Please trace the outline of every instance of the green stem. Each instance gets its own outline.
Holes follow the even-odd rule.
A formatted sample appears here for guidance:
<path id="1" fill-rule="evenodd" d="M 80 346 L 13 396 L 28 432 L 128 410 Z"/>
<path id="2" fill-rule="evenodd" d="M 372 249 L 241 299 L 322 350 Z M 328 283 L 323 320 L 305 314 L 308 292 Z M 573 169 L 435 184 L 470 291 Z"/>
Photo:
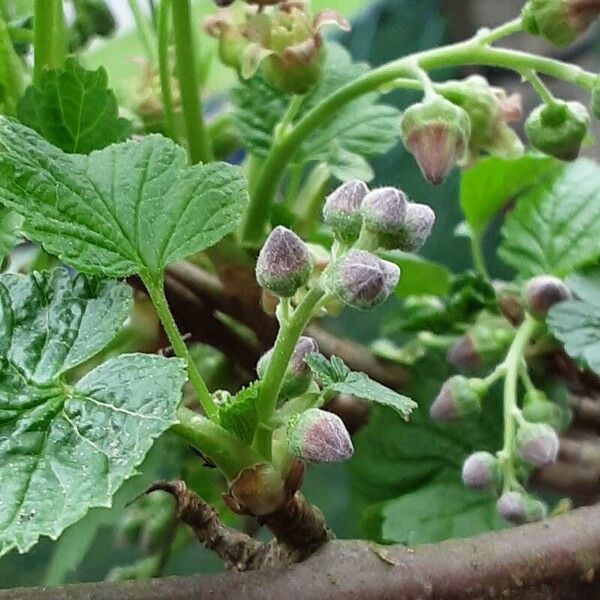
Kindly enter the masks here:
<path id="1" fill-rule="evenodd" d="M 182 406 L 177 413 L 179 423 L 172 428 L 174 432 L 185 439 L 214 462 L 229 480 L 233 479 L 241 470 L 261 461 L 258 456 L 238 438 L 211 420 Z"/>
<path id="2" fill-rule="evenodd" d="M 513 34 L 523 31 L 523 24 L 522 19 L 520 16 L 492 30 L 483 30 L 477 35 L 477 39 L 480 44 L 485 45 L 491 44 Z"/>
<path id="3" fill-rule="evenodd" d="M 294 95 L 289 102 L 286 110 L 280 122 L 275 129 L 275 139 L 278 139 L 286 133 L 299 111 L 304 100 L 304 96 L 300 95 Z"/>
<path id="4" fill-rule="evenodd" d="M 469 237 L 473 261 L 477 273 L 478 273 L 487 279 L 490 279 L 483 254 L 480 235 L 475 232 L 471 229 Z"/>
<path id="5" fill-rule="evenodd" d="M 534 70 L 589 90 L 594 86 L 597 76 L 574 65 L 520 51 L 482 46 L 476 38 L 444 47 L 427 50 L 383 65 L 368 72 L 340 88 L 306 113 L 277 143 L 273 144 L 263 166 L 260 177 L 251 191 L 251 201 L 242 230 L 242 240 L 247 246 L 259 247 L 263 239 L 270 207 L 282 174 L 293 159 L 297 151 L 312 132 L 324 124 L 346 104 L 365 94 L 380 91 L 401 78 L 412 75 L 411 67 L 416 63 L 426 71 L 442 68 L 469 65 L 482 65 L 506 68 L 521 73 L 528 70 Z"/>
<path id="6" fill-rule="evenodd" d="M 517 388 L 518 376 L 525 350 L 532 337 L 540 326 L 539 322 L 528 314 L 517 332 L 504 362 L 506 370 L 503 398 L 504 422 L 504 445 L 500 454 L 504 468 L 504 492 L 516 484 L 517 480 L 514 468 L 516 424 L 518 411 L 517 396 Z"/>
<path id="7" fill-rule="evenodd" d="M 319 214 L 321 210 L 331 175 L 329 168 L 325 163 L 319 163 L 308 176 L 307 180 L 293 206 L 293 210 L 298 216 L 294 226 L 295 230 L 299 236 L 306 239 L 311 235 L 314 228 L 319 221 Z"/>
<path id="8" fill-rule="evenodd" d="M 539 77 L 535 71 L 530 70 L 523 73 L 523 77 L 528 81 L 546 105 L 552 105 L 556 104 L 556 99 L 548 88 Z"/>
<path id="9" fill-rule="evenodd" d="M 186 361 L 189 380 L 204 411 L 211 420 L 218 420 L 218 410 L 206 385 L 196 366 L 178 329 L 165 296 L 163 282 L 157 281 L 149 276 L 141 275 L 141 278 L 147 289 L 151 299 L 169 340 L 177 357 Z"/>
<path id="10" fill-rule="evenodd" d="M 136 24 L 136 30 L 145 52 L 148 60 L 151 64 L 155 64 L 156 60 L 155 58 L 151 32 L 149 28 L 148 21 L 140 8 L 138 4 L 138 0 L 128 0 L 128 3 Z"/>
<path id="11" fill-rule="evenodd" d="M 4 18 L 0 15 L 0 54 L 3 58 L 0 68 L 0 80 L 4 82 L 5 88 L 1 104 L 5 114 L 12 116 L 16 115 L 17 104 L 25 89 L 25 70 L 22 62 L 14 50 L 11 38 Z"/>
<path id="12" fill-rule="evenodd" d="M 186 134 L 191 163 L 210 162 L 212 158 L 212 150 L 204 118 L 197 73 L 197 66 L 195 42 L 192 32 L 190 0 L 172 0 L 172 12 L 176 58 L 177 76 L 179 83 Z"/>
<path id="13" fill-rule="evenodd" d="M 171 84 L 171 77 L 169 59 L 169 21 L 172 0 L 161 0 L 158 15 L 158 62 L 162 102 L 166 128 L 168 136 L 177 141 L 175 114 L 173 102 L 173 96 Z"/>
<path id="14" fill-rule="evenodd" d="M 55 69 L 61 66 L 66 55 L 66 41 L 64 27 L 64 19 L 62 9 L 62 0 L 35 0 L 34 7 L 34 81 L 39 82 L 43 68 Z"/>
<path id="15" fill-rule="evenodd" d="M 295 310 L 287 322 L 280 327 L 278 334 L 267 369 L 262 380 L 257 406 L 260 424 L 255 437 L 255 445 L 259 452 L 266 458 L 271 458 L 271 442 L 272 432 L 268 424 L 277 404 L 277 400 L 288 365 L 297 342 L 309 321 L 313 316 L 315 308 L 323 297 L 325 293 L 319 285 L 315 285 L 307 294 Z"/>

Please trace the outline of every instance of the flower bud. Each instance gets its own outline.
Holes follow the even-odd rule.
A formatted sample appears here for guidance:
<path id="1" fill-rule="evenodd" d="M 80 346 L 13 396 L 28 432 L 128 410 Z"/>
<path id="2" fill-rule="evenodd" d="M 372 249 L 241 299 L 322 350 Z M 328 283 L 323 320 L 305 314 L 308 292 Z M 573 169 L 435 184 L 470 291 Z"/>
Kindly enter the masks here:
<path id="1" fill-rule="evenodd" d="M 386 187 L 377 189 L 371 191 L 365 196 L 361 206 L 361 211 L 365 227 L 370 231 L 377 234 L 390 235 L 396 235 L 401 232 L 405 220 L 407 207 L 407 199 L 405 194 L 401 190 L 391 187 Z"/>
<path id="2" fill-rule="evenodd" d="M 558 101 L 551 105 L 543 104 L 534 109 L 528 118 L 525 125 L 527 136 L 532 146 L 546 154 L 565 161 L 573 161 L 578 157 L 581 147 L 589 126 L 590 119 L 586 108 L 578 102 L 567 102 Z"/>
<path id="3" fill-rule="evenodd" d="M 544 423 L 556 430 L 561 431 L 569 424 L 570 418 L 570 413 L 569 409 L 552 401 L 541 390 L 528 390 L 524 396 L 522 413 L 524 418 L 531 423 Z"/>
<path id="4" fill-rule="evenodd" d="M 538 500 L 524 493 L 515 491 L 509 491 L 502 494 L 496 503 L 497 510 L 501 517 L 507 521 L 515 524 L 519 524 L 541 520 L 545 518 L 547 514 L 547 510 L 545 504 Z"/>
<path id="5" fill-rule="evenodd" d="M 269 235 L 258 256 L 256 267 L 256 278 L 260 286 L 281 297 L 292 297 L 298 289 L 308 282 L 312 269 L 312 260 L 309 250 L 302 240 L 292 231 L 282 226 L 278 226 Z"/>
<path id="6" fill-rule="evenodd" d="M 557 457 L 559 446 L 559 439 L 554 429 L 545 423 L 528 423 L 519 429 L 517 436 L 517 446 L 520 456 L 528 463 L 537 467 L 541 467 L 546 466 L 555 462 Z"/>
<path id="7" fill-rule="evenodd" d="M 409 203 L 407 207 L 404 223 L 398 235 L 393 237 L 394 248 L 408 252 L 415 252 L 423 245 L 431 233 L 435 220 L 435 213 L 428 205 L 416 203 Z"/>
<path id="8" fill-rule="evenodd" d="M 371 253 L 360 250 L 351 250 L 340 259 L 334 266 L 332 274 L 332 283 L 333 291 L 338 299 L 344 304 L 360 310 L 368 310 L 385 301 L 395 288 L 399 280 L 400 270 L 397 265 L 383 260 Z"/>
<path id="9" fill-rule="evenodd" d="M 468 114 L 463 109 L 442 97 L 438 96 L 433 99 L 413 105 L 406 109 L 402 116 L 401 123 L 401 135 L 406 148 L 413 154 L 425 178 L 435 185 L 441 184 L 454 166 L 465 161 L 471 129 L 471 125 Z"/>
<path id="10" fill-rule="evenodd" d="M 566 46 L 572 43 L 584 32 L 600 13 L 600 7 L 597 2 L 591 2 L 587 0 L 529 0 L 522 12 L 523 23 L 525 30 L 535 35 L 540 35 L 553 45 L 560 47 Z"/>
<path id="11" fill-rule="evenodd" d="M 314 463 L 340 462 L 351 458 L 354 449 L 349 435 L 342 420 L 336 415 L 316 408 L 312 408 L 299 414 L 288 421 L 287 428 L 287 435 L 288 447 L 290 454 Z"/>
<path id="12" fill-rule="evenodd" d="M 529 309 L 533 314 L 540 316 L 545 316 L 551 307 L 558 303 L 568 300 L 571 296 L 569 289 L 566 286 L 559 278 L 548 275 L 542 275 L 532 278 L 528 283 L 525 290 L 526 299 Z"/>
<path id="13" fill-rule="evenodd" d="M 331 227 L 335 237 L 343 242 L 350 243 L 354 242 L 359 236 L 362 224 L 362 215 L 360 211 L 360 207 L 369 190 L 367 186 L 364 182 L 357 180 L 344 183 L 335 190 L 327 197 L 323 210 L 323 219 L 325 223 Z"/>
<path id="14" fill-rule="evenodd" d="M 279 395 L 280 399 L 284 399 L 293 398 L 301 395 L 306 392 L 309 387 L 312 380 L 312 372 L 304 360 L 309 353 L 318 352 L 318 345 L 314 339 L 306 336 L 301 336 L 297 343 L 287 367 Z M 257 367 L 257 374 L 259 379 L 263 379 L 272 355 L 273 350 L 271 349 L 260 358 Z"/>
<path id="15" fill-rule="evenodd" d="M 467 458 L 463 464 L 462 471 L 462 478 L 464 485 L 472 489 L 480 490 L 489 488 L 497 483 L 499 479 L 498 459 L 488 452 L 480 451 L 472 454 Z"/>
<path id="16" fill-rule="evenodd" d="M 479 380 L 475 379 L 469 379 L 460 375 L 456 375 L 449 378 L 443 385 L 438 395 L 430 408 L 430 416 L 434 421 L 444 422 L 474 414 L 480 411 L 482 397 L 485 392 Z"/>

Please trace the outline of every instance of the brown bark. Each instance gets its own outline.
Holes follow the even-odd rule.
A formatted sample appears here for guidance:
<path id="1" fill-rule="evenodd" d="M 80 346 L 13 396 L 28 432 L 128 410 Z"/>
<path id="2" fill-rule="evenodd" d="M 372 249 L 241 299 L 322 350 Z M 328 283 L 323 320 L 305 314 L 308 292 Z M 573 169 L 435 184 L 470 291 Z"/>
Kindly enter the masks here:
<path id="1" fill-rule="evenodd" d="M 174 577 L 157 580 L 100 584 L 81 584 L 51 589 L 36 588 L 0 591 L 0 600 L 193 600 L 237 598 L 248 600 L 350 600 L 354 598 L 364 600 L 478 600 L 506 598 L 513 600 L 593 600 L 600 597 L 600 505 L 576 510 L 571 513 L 542 522 L 464 540 L 452 540 L 434 545 L 425 545 L 410 549 L 400 546 L 385 547 L 361 541 L 331 541 L 303 562 L 280 569 L 268 569 L 208 576 Z"/>

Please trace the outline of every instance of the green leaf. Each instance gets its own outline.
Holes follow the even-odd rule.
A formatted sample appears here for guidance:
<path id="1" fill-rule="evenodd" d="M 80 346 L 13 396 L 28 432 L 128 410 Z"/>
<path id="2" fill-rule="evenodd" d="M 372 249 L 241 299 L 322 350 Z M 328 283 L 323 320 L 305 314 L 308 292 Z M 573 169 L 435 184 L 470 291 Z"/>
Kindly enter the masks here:
<path id="1" fill-rule="evenodd" d="M 243 441 L 249 444 L 252 442 L 258 423 L 258 415 L 256 403 L 258 398 L 259 389 L 259 385 L 255 383 L 241 390 L 224 404 L 219 407 L 219 418 L 221 426 L 233 433 Z"/>
<path id="2" fill-rule="evenodd" d="M 123 322 L 131 303 L 130 292 L 124 284 L 101 282 L 80 275 L 71 279 L 65 270 L 49 273 L 35 273 L 27 277 L 8 274 L 0 276 L 0 365 L 0 478 L 3 484 L 0 494 L 0 556 L 14 548 L 24 553 L 44 535 L 55 539 L 66 527 L 80 519 L 92 506 L 109 506 L 114 493 L 135 471 L 156 438 L 173 424 L 185 376 L 184 364 L 179 360 L 140 354 L 124 355 L 111 359 L 90 372 L 74 385 L 68 385 L 61 375 L 97 352 L 109 342 Z"/>
<path id="3" fill-rule="evenodd" d="M 234 230 L 244 210 L 247 198 L 243 176 L 238 168 L 222 163 L 186 167 L 186 152 L 170 140 L 157 135 L 147 136 L 138 142 L 128 141 L 85 156 L 68 155 L 46 142 L 35 132 L 14 121 L 0 117 L 0 200 L 25 217 L 24 231 L 28 237 L 43 244 L 46 249 L 80 271 L 121 277 L 140 272 L 157 277 L 167 264 L 209 247 Z"/>
<path id="4" fill-rule="evenodd" d="M 452 280 L 451 273 L 441 264 L 426 260 L 416 254 L 391 252 L 382 254 L 385 259 L 398 265 L 401 270 L 401 276 L 395 291 L 397 297 L 402 298 L 415 295 L 432 295 L 443 296 L 449 293 Z"/>
<path id="5" fill-rule="evenodd" d="M 493 218 L 504 205 L 513 198 L 526 190 L 553 171 L 559 168 L 560 163 L 550 157 L 539 154 L 528 154 L 515 159 L 506 159 L 494 157 L 488 157 L 478 161 L 476 165 L 462 173 L 460 185 L 460 203 L 467 221 L 476 235 L 481 235 Z"/>
<path id="6" fill-rule="evenodd" d="M 548 179 L 521 197 L 515 209 L 508 217 L 502 231 L 504 239 L 499 250 L 500 257 L 509 265 L 515 268 L 522 277 L 526 278 L 545 273 L 561 276 L 596 261 L 600 256 L 600 166 L 588 159 L 581 159 L 565 167 L 553 177 Z"/>
<path id="7" fill-rule="evenodd" d="M 85 70 L 75 57 L 68 57 L 61 69 L 43 71 L 39 84 L 31 85 L 26 91 L 19 103 L 17 113 L 20 121 L 40 134 L 48 141 L 66 152 L 84 154 L 101 149 L 113 143 L 125 140 L 131 134 L 131 123 L 118 115 L 118 105 L 115 95 L 108 87 L 108 77 L 105 69 L 101 67 L 94 71 Z"/>
<path id="8" fill-rule="evenodd" d="M 12 250 L 20 241 L 20 228 L 22 224 L 22 217 L 13 211 L 1 206 L 0 207 L 0 264 L 9 255 Z"/>
<path id="9" fill-rule="evenodd" d="M 407 421 L 416 404 L 411 399 L 392 390 L 371 379 L 364 373 L 350 371 L 343 361 L 336 356 L 332 356 L 330 361 L 318 353 L 311 353 L 304 359 L 315 376 L 323 386 L 325 392 L 333 392 L 350 395 L 392 408 Z"/>
<path id="10" fill-rule="evenodd" d="M 565 350 L 570 356 L 600 375 L 600 269 L 597 268 L 584 274 L 574 274 L 566 278 L 566 283 L 577 298 L 557 304 L 550 311 L 547 318 L 547 323 L 550 330 L 557 339 L 563 343 Z"/>

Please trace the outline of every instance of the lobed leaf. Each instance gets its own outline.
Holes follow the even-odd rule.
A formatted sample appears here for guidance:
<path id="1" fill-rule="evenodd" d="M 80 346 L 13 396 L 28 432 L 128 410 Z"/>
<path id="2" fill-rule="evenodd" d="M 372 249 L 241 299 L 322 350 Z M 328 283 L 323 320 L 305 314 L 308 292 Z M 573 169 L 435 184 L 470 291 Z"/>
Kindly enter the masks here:
<path id="1" fill-rule="evenodd" d="M 232 398 L 224 404 L 219 407 L 219 420 L 222 427 L 230 431 L 244 442 L 248 444 L 252 442 L 258 423 L 258 413 L 256 405 L 259 391 L 259 385 L 255 383 L 241 390 Z"/>

